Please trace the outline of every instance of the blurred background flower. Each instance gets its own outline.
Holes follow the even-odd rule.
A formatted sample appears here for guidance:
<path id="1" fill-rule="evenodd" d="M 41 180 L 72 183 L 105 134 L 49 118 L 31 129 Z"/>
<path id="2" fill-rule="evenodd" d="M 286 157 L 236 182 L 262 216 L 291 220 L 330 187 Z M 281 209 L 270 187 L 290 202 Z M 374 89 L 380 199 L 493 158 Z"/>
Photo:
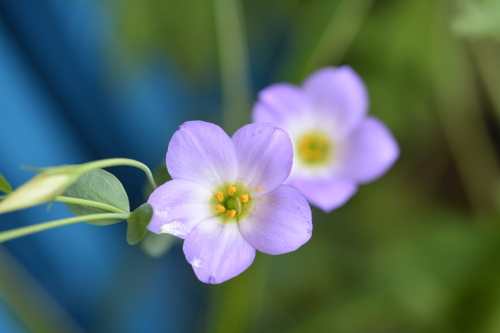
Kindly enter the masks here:
<path id="1" fill-rule="evenodd" d="M 252 118 L 253 122 L 267 122 L 272 123 L 286 130 L 290 136 L 294 149 L 294 161 L 292 171 L 286 183 L 300 190 L 309 202 L 327 213 L 341 206 L 357 192 L 358 183 L 365 184 L 381 177 L 392 166 L 399 156 L 399 148 L 389 129 L 376 118 L 367 114 L 369 103 L 368 95 L 362 79 L 348 66 L 321 68 L 308 76 L 300 87 L 286 83 L 273 84 L 258 93 L 258 101 L 253 105 Z"/>
<path id="2" fill-rule="evenodd" d="M 105 227 L 77 224 L 11 241 L 0 247 L 0 332 L 487 332 L 500 331 L 500 230 L 498 222 L 500 204 L 499 169 L 500 74 L 499 11 L 495 0 L 432 0 L 416 1 L 378 0 L 245 0 L 241 1 L 207 0 L 118 0 L 32 1 L 0 0 L 0 171 L 16 187 L 33 175 L 18 168 L 21 164 L 39 167 L 84 162 L 100 158 L 123 157 L 137 159 L 156 169 L 164 159 L 169 138 L 182 122 L 195 118 L 220 124 L 230 133 L 250 121 L 250 111 L 256 92 L 273 83 L 287 81 L 298 85 L 308 75 L 322 66 L 350 65 L 365 80 L 371 100 L 370 112 L 387 124 L 400 144 L 401 157 L 383 178 L 362 187 L 348 203 L 329 214 L 313 209 L 314 237 L 298 251 L 277 257 L 262 254 L 246 272 L 222 285 L 210 286 L 197 281 L 178 244 L 157 260 L 125 242 L 125 223 Z M 0 216 L 0 230 L 71 216 L 67 208 L 55 203 L 48 214 L 43 206 Z M 141 193 L 145 180 L 141 171 L 119 166 L 110 170 L 125 184 L 133 210 L 147 199 Z"/>

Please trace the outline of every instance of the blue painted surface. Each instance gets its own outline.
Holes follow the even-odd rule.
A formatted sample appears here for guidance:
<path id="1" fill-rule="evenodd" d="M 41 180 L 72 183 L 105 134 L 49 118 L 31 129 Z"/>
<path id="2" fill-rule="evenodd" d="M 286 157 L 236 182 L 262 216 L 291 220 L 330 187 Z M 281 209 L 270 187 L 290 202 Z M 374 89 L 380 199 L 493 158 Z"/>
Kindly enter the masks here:
<path id="1" fill-rule="evenodd" d="M 80 163 L 102 158 L 125 157 L 137 159 L 154 168 L 164 159 L 169 139 L 178 126 L 187 119 L 186 112 L 191 106 L 189 92 L 185 88 L 180 74 L 163 62 L 152 60 L 142 72 L 124 73 L 120 84 L 110 85 L 106 76 L 106 64 L 111 60 L 104 57 L 104 48 L 113 36 L 109 14 L 99 1 L 9 1 L 0 1 L 0 170 L 16 188 L 34 174 L 20 169 L 19 165 L 40 166 Z M 160 260 L 149 259 L 138 247 L 130 247 L 125 240 L 125 224 L 102 227 L 77 224 L 40 233 L 6 243 L 6 247 L 87 332 L 164 332 L 167 326 L 171 332 L 192 332 L 202 315 L 204 288 L 195 278 L 179 247 Z M 0 216 L 0 230 L 72 216 L 62 204 L 55 204 L 49 212 L 42 206 Z M 132 208 L 142 204 L 141 188 L 145 180 L 142 172 L 131 168 L 120 167 L 110 169 L 123 183 L 129 194 Z M 0 301 L 0 332 L 26 332 L 21 321 Z"/>

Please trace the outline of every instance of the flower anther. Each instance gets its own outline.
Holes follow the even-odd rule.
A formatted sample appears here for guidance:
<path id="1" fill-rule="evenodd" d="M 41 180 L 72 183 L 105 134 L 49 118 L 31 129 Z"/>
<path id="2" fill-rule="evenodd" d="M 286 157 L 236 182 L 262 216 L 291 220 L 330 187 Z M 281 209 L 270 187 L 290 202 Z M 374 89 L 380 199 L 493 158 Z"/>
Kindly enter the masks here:
<path id="1" fill-rule="evenodd" d="M 246 184 L 241 182 L 231 185 L 227 185 L 225 182 L 215 187 L 216 194 L 214 195 L 215 201 L 211 199 L 210 205 L 215 206 L 214 216 L 223 223 L 238 223 L 250 214 L 254 205 L 250 195 L 251 191 Z M 226 189 L 227 196 L 222 196 L 222 189 Z"/>

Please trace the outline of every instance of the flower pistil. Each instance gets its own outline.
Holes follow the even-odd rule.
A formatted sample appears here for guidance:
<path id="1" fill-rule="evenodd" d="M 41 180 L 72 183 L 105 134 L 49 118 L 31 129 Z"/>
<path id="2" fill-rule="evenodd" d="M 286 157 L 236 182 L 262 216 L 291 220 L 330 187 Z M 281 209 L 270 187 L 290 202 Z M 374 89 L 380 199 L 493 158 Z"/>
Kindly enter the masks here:
<path id="1" fill-rule="evenodd" d="M 216 202 L 211 201 L 215 208 L 215 216 L 222 220 L 223 223 L 237 223 L 244 219 L 251 211 L 253 207 L 253 203 L 251 198 L 249 195 L 250 191 L 246 185 L 242 183 L 230 185 L 224 184 L 219 185 L 214 196 Z M 226 197 L 222 192 L 227 192 Z"/>

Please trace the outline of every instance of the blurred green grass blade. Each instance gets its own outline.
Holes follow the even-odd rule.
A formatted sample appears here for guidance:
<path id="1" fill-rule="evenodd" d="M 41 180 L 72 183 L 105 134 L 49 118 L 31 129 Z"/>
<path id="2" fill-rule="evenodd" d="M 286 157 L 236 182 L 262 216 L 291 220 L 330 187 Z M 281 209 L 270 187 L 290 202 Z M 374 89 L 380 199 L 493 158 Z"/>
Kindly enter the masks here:
<path id="1" fill-rule="evenodd" d="M 132 1 L 110 0 L 117 9 L 117 25 L 119 38 L 131 56 L 134 66 L 132 68 L 140 66 L 151 56 L 151 52 L 163 52 L 166 59 L 175 58 L 175 62 L 179 64 L 194 88 L 205 80 L 204 76 L 212 69 L 216 61 L 216 42 L 211 1 L 203 0 L 150 0 Z"/>
<path id="2" fill-rule="evenodd" d="M 390 330 L 391 320 L 395 313 L 389 314 L 387 310 L 389 302 L 387 293 L 382 290 L 376 292 L 363 294 L 357 298 L 343 304 L 315 317 L 291 331 L 291 333 L 314 332 L 369 332 L 373 330 L 373 324 L 379 321 L 383 331 L 384 323 L 389 332 Z M 362 318 L 361 321 L 356 319 Z"/>
<path id="3" fill-rule="evenodd" d="M 259 332 L 259 323 L 258 321 L 262 314 L 262 304 L 266 298 L 267 284 L 267 279 L 272 258 L 271 256 L 258 253 L 254 262 L 245 272 L 219 285 L 214 285 L 211 289 L 209 308 L 207 314 L 208 332 L 228 333 Z"/>
<path id="4" fill-rule="evenodd" d="M 448 8 L 444 3 L 438 2 L 435 5 L 433 56 L 433 78 L 439 119 L 459 170 L 462 181 L 471 204 L 475 212 L 480 214 L 490 212 L 494 207 L 491 188 L 492 183 L 499 173 L 499 163 L 491 141 L 489 140 L 487 127 L 481 113 L 471 62 L 469 62 L 463 46 L 452 36 L 447 24 L 441 19 Z"/>
<path id="5" fill-rule="evenodd" d="M 33 333 L 52 333 L 57 332 L 80 333 L 84 332 L 65 310 L 49 292 L 2 246 L 0 246 L 0 293 L 3 299 L 9 306 L 22 323 Z"/>
<path id="6" fill-rule="evenodd" d="M 313 49 L 305 65 L 301 74 L 300 79 L 304 78 L 313 71 L 326 65 L 339 64 L 344 57 L 356 36 L 364 20 L 370 11 L 373 4 L 374 0 L 355 1 L 349 0 L 342 0 L 327 24 L 317 43 Z"/>
<path id="7" fill-rule="evenodd" d="M 498 124 L 500 124 L 500 45 L 489 40 L 478 40 L 470 43 L 480 75 L 486 87 L 487 92 L 491 100 L 495 110 L 495 114 Z"/>
<path id="8" fill-rule="evenodd" d="M 457 36 L 471 39 L 492 38 L 500 42 L 500 1 L 496 0 L 461 0 L 456 1 L 457 7 L 455 11 L 455 14 L 451 22 L 451 29 Z"/>
<path id="9" fill-rule="evenodd" d="M 244 27 L 244 17 L 240 0 L 213 0 L 219 59 L 220 76 L 222 91 L 223 127 L 228 134 L 232 135 L 237 129 L 250 122 L 250 109 L 251 105 L 250 98 L 249 65 L 246 35 Z"/>
<path id="10" fill-rule="evenodd" d="M 291 50 L 285 54 L 291 54 L 289 59 L 284 59 L 283 66 L 280 70 L 279 78 L 296 83 L 300 83 L 311 72 L 321 67 L 329 65 L 339 65 L 349 49 L 366 17 L 369 13 L 375 0 L 361 0 L 357 1 L 347 0 L 339 1 L 319 1 L 311 4 L 308 12 L 297 25 L 296 30 L 295 43 L 291 46 Z"/>
<path id="11" fill-rule="evenodd" d="M 8 181 L 6 180 L 4 176 L 0 173 L 0 191 L 1 191 L 8 194 L 8 193 L 12 192 L 12 188 Z"/>

